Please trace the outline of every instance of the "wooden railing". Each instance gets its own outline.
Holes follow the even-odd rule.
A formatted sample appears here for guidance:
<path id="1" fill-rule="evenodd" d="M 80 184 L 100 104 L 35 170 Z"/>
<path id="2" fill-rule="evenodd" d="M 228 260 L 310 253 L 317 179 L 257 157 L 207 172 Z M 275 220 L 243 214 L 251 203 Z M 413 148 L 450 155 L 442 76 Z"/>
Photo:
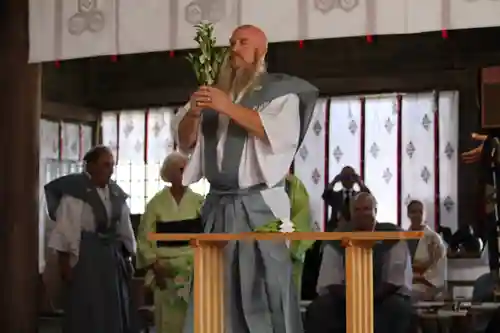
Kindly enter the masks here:
<path id="1" fill-rule="evenodd" d="M 191 245 L 195 248 L 194 283 L 194 333 L 225 333 L 224 306 L 224 285 L 223 276 L 224 266 L 223 249 L 226 243 L 232 241 L 256 241 L 313 240 L 340 240 L 346 249 L 346 323 L 347 333 L 374 333 L 373 294 L 373 283 L 372 248 L 375 242 L 385 240 L 419 239 L 423 236 L 422 232 L 295 232 L 291 233 L 251 233 L 229 234 L 150 234 L 150 240 L 159 241 L 170 241 L 189 240 Z"/>

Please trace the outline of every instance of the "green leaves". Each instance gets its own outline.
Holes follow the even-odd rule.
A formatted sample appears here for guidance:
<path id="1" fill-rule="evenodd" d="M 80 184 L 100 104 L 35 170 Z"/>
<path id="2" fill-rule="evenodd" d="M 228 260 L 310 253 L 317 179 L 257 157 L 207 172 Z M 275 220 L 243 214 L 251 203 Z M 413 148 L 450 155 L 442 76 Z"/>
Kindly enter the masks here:
<path id="1" fill-rule="evenodd" d="M 281 221 L 274 221 L 256 228 L 254 231 L 255 232 L 279 232 L 280 230 Z"/>
<path id="2" fill-rule="evenodd" d="M 216 48 L 216 38 L 214 35 L 214 27 L 212 23 L 200 23 L 195 26 L 196 32 L 194 39 L 199 46 L 199 50 L 195 53 L 190 53 L 186 58 L 191 64 L 196 76 L 197 80 L 200 85 L 211 85 L 215 83 L 220 70 L 221 66 L 227 55 L 228 48 Z"/>

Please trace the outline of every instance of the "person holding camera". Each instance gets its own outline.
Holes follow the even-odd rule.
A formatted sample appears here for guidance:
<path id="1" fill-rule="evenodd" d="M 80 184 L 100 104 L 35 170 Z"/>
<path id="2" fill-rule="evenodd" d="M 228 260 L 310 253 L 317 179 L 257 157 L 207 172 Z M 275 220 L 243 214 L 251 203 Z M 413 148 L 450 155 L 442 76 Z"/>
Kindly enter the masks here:
<path id="1" fill-rule="evenodd" d="M 351 166 L 345 166 L 341 171 L 332 181 L 323 192 L 322 198 L 328 206 L 332 209 L 329 221 L 327 222 L 326 231 L 333 231 L 342 226 L 343 223 L 350 221 L 350 200 L 360 192 L 365 192 L 370 193 L 370 191 L 364 184 L 360 177 Z"/>

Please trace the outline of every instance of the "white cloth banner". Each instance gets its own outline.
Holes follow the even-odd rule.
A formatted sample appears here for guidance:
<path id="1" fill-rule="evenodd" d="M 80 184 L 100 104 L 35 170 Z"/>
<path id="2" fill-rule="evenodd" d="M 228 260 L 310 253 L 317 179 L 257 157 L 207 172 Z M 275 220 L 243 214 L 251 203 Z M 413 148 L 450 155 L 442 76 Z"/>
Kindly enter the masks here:
<path id="1" fill-rule="evenodd" d="M 149 110 L 147 122 L 147 136 L 148 140 L 147 145 L 147 164 L 161 163 L 174 149 L 174 140 L 171 131 L 171 120 L 174 114 L 174 108 L 160 108 L 158 109 Z"/>
<path id="2" fill-rule="evenodd" d="M 109 55 L 127 54 L 193 48 L 195 31 L 193 25 L 203 20 L 215 23 L 218 43 L 226 45 L 233 29 L 240 24 L 253 24 L 262 28 L 268 35 L 270 42 L 368 35 L 400 34 L 453 29 L 500 26 L 500 1 L 494 0 L 273 0 L 272 4 L 267 0 L 50 0 L 30 0 L 30 62 L 36 62 Z"/>
<path id="3" fill-rule="evenodd" d="M 372 96 L 351 96 L 319 101 L 317 107 L 322 109 L 313 121 L 313 126 L 307 134 L 295 160 L 295 173 L 303 182 L 309 193 L 314 222 L 322 228 L 324 221 L 324 205 L 321 195 L 325 187 L 325 175 L 327 170 L 329 182 L 346 166 L 351 166 L 360 174 L 364 176 L 364 182 L 374 195 L 378 203 L 377 219 L 384 222 L 399 223 L 405 228 L 409 225 L 406 206 L 413 199 L 423 201 L 425 208 L 425 218 L 431 229 L 438 225 L 456 230 L 458 223 L 458 194 L 457 190 L 458 160 L 457 152 L 458 140 L 458 92 L 439 92 L 439 99 L 432 93 Z M 324 132 L 325 114 L 329 119 L 329 133 Z M 328 136 L 328 152 L 325 156 L 325 140 Z M 325 171 L 325 158 L 329 168 Z M 439 154 L 435 153 L 438 146 Z M 438 127 L 436 131 L 436 119 Z"/>
<path id="4" fill-rule="evenodd" d="M 397 139 L 398 131 L 397 125 L 398 121 L 398 113 L 396 105 L 396 96 L 392 97 L 370 97 L 366 98 L 365 107 L 365 149 L 364 154 L 365 160 L 364 181 L 378 202 L 377 217 L 379 221 L 397 224 L 398 220 L 397 213 L 397 206 L 398 194 L 397 189 L 398 169 L 397 165 L 398 155 Z"/>
<path id="5" fill-rule="evenodd" d="M 294 173 L 303 183 L 309 195 L 313 230 L 317 231 L 324 230 L 324 203 L 321 196 L 325 187 L 325 137 L 327 128 L 325 128 L 326 111 L 328 99 L 320 99 L 316 104 L 316 110 L 314 119 L 312 119 L 310 129 L 306 135 L 295 159 L 294 164 Z"/>

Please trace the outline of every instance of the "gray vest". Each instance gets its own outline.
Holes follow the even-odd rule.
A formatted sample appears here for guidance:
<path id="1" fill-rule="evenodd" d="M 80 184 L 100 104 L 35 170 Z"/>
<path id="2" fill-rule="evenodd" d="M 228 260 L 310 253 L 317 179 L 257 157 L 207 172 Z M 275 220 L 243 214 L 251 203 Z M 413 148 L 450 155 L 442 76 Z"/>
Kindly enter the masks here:
<path id="1" fill-rule="evenodd" d="M 390 240 L 377 242 L 373 247 L 373 284 L 374 290 L 377 290 L 383 282 L 382 280 L 385 254 L 395 245 L 399 242 L 398 241 Z M 391 223 L 377 223 L 374 231 L 402 231 L 399 227 Z M 341 245 L 341 241 L 330 241 L 329 244 L 340 253 L 345 258 L 345 248 Z M 347 229 L 341 231 L 352 231 L 352 229 Z M 348 224 L 346 228 L 350 228 L 350 224 Z"/>
<path id="2" fill-rule="evenodd" d="M 124 191 L 115 183 L 111 181 L 109 185 L 110 199 L 112 206 L 111 216 L 109 216 L 105 206 L 98 194 L 96 188 L 91 182 L 88 176 L 82 173 L 60 177 L 49 183 L 44 187 L 45 191 L 48 212 L 51 219 L 55 220 L 58 207 L 63 196 L 67 195 L 83 201 L 91 206 L 95 219 L 97 233 L 114 233 L 121 216 L 122 209 L 127 197 Z"/>
<path id="3" fill-rule="evenodd" d="M 203 110 L 202 131 L 204 138 L 204 160 L 205 176 L 211 184 L 211 188 L 222 191 L 233 191 L 239 188 L 238 172 L 244 145 L 248 136 L 247 131 L 230 119 L 228 127 L 227 137 L 224 148 L 224 156 L 220 171 L 216 164 L 217 149 L 217 133 L 219 121 L 217 111 L 208 109 Z M 259 79 L 259 88 L 245 94 L 239 104 L 249 109 L 256 109 L 268 103 L 277 98 L 290 94 L 295 94 L 299 97 L 300 103 L 299 110 L 301 122 L 300 126 L 299 147 L 303 140 L 312 118 L 316 101 L 318 96 L 318 89 L 307 82 L 301 79 L 283 74 L 269 74 L 265 73 Z"/>

